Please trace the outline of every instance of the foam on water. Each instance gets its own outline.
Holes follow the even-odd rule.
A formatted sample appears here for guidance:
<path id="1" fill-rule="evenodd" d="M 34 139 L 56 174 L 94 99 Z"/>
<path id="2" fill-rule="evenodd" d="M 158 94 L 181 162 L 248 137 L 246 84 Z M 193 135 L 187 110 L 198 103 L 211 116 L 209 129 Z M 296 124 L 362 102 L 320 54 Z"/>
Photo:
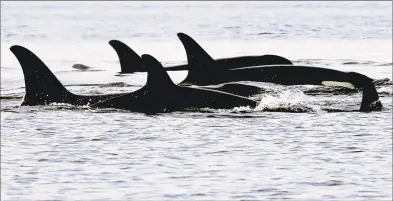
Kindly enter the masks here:
<path id="1" fill-rule="evenodd" d="M 291 112 L 316 112 L 321 111 L 318 106 L 314 106 L 309 103 L 306 95 L 299 89 L 286 89 L 288 90 L 283 90 L 278 93 L 280 94 L 274 95 L 270 95 L 264 94 L 261 99 L 259 105 L 253 110 L 258 111 L 263 111 L 267 110 L 272 111 L 279 111 L 281 110 Z"/>
<path id="2" fill-rule="evenodd" d="M 385 87 L 378 88 L 377 91 L 380 95 L 381 94 L 386 95 L 384 94 L 392 95 L 393 91 L 393 90 L 392 86 L 383 86 Z"/>

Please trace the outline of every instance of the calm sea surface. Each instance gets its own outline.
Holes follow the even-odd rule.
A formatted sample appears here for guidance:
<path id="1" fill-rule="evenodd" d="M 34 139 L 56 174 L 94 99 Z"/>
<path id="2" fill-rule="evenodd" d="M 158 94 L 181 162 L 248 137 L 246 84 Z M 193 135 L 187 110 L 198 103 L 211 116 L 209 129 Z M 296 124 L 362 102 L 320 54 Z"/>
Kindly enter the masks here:
<path id="1" fill-rule="evenodd" d="M 392 200 L 392 137 L 393 132 L 392 115 L 392 2 L 1 2 L 1 96 L 12 99 L 1 99 L 1 200 L 33 200 L 42 199 L 79 200 L 311 200 Z M 129 45 L 139 54 L 149 53 L 167 65 L 186 63 L 186 53 L 176 35 L 179 31 L 189 34 L 215 58 L 249 55 L 274 54 L 284 56 L 295 63 L 362 73 L 374 79 L 387 80 L 376 86 L 384 107 L 383 111 L 367 113 L 353 112 L 325 113 L 321 108 L 358 109 L 362 94 L 329 95 L 306 95 L 300 90 L 310 86 L 281 86 L 263 83 L 249 83 L 274 90 L 273 95 L 262 94 L 254 98 L 262 101 L 258 108 L 236 108 L 229 110 L 206 110 L 199 112 L 178 112 L 155 115 L 148 115 L 117 110 L 95 110 L 61 104 L 31 107 L 19 107 L 21 98 L 24 94 L 24 79 L 19 63 L 9 49 L 13 45 L 23 45 L 38 55 L 70 91 L 80 94 L 104 94 L 118 92 L 131 92 L 145 85 L 146 73 L 140 73 L 119 77 L 120 66 L 115 52 L 107 42 L 112 39 L 118 39 Z M 262 112 L 263 108 L 307 108 L 305 113 Z M 176 83 L 182 81 L 188 72 L 171 72 L 170 76 Z M 70 67 L 76 63 L 92 66 L 91 70 L 81 71 Z"/>

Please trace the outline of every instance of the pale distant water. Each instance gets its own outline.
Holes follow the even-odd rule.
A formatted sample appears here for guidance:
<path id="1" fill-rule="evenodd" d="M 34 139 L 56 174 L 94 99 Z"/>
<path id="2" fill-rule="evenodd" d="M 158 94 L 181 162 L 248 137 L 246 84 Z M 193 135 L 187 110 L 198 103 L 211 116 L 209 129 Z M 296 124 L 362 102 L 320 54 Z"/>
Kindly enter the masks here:
<path id="1" fill-rule="evenodd" d="M 392 110 L 392 2 L 1 2 L 1 96 L 14 98 L 1 101 L 1 200 L 41 200 L 45 199 L 68 200 L 319 200 L 392 200 Z M 390 79 L 376 86 L 384 107 L 383 111 L 367 113 L 355 112 L 325 113 L 321 108 L 358 109 L 362 94 L 326 95 L 306 95 L 301 90 L 316 86 L 281 86 L 263 83 L 249 83 L 274 90 L 274 94 L 262 94 L 254 98 L 262 101 L 258 108 L 235 108 L 231 110 L 204 110 L 200 112 L 179 112 L 156 115 L 147 115 L 116 110 L 94 110 L 59 104 L 33 107 L 19 106 L 24 90 L 24 79 L 19 63 L 9 49 L 13 45 L 23 45 L 38 55 L 70 91 L 81 94 L 100 94 L 135 91 L 146 83 L 146 73 L 140 73 L 119 77 L 120 66 L 115 52 L 107 42 L 112 39 L 122 40 L 140 54 L 149 53 L 166 65 L 186 63 L 186 53 L 176 35 L 179 31 L 189 34 L 215 58 L 249 55 L 275 54 L 286 57 L 295 63 L 358 72 L 377 80 Z M 277 108 L 310 108 L 303 113 L 263 112 L 260 108 Z M 170 75 L 176 83 L 182 81 L 188 72 L 172 72 Z M 93 67 L 88 71 L 80 71 L 70 67 L 77 62 Z"/>

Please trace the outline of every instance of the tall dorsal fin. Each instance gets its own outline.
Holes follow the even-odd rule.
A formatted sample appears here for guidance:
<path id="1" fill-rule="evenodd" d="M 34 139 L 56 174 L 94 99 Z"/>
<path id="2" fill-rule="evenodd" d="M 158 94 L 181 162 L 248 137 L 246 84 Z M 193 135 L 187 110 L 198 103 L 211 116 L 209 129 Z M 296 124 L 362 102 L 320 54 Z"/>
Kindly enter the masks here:
<path id="1" fill-rule="evenodd" d="M 214 72 L 218 71 L 219 69 L 213 58 L 194 40 L 189 36 L 183 33 L 178 33 L 177 35 L 181 41 L 185 49 L 187 55 L 188 67 L 188 74 L 185 80 L 180 83 L 181 85 L 194 84 L 202 84 L 204 80 L 214 79 Z"/>
<path id="2" fill-rule="evenodd" d="M 167 87 L 171 87 L 175 86 L 175 85 L 162 65 L 157 59 L 150 55 L 146 54 L 145 54 L 141 56 L 142 60 L 142 63 L 147 71 L 148 77 L 147 75 L 147 79 L 146 86 L 152 89 L 152 88 L 156 89 L 165 90 L 169 88 Z"/>
<path id="3" fill-rule="evenodd" d="M 178 33 L 177 35 L 183 44 L 187 54 L 187 58 L 190 65 L 190 62 L 195 60 L 196 59 L 203 59 L 207 62 L 214 62 L 214 59 L 199 45 L 196 41 L 186 34 L 184 33 Z M 200 63 L 202 62 L 200 61 L 199 61 Z"/>
<path id="4" fill-rule="evenodd" d="M 121 68 L 121 73 L 145 72 L 145 69 L 144 69 L 142 64 L 141 57 L 134 51 L 128 46 L 122 42 L 118 40 L 110 40 L 109 43 L 117 53 L 120 62 Z"/>
<path id="5" fill-rule="evenodd" d="M 55 102 L 64 102 L 64 100 L 71 100 L 75 95 L 68 91 L 42 61 L 32 52 L 26 48 L 18 45 L 15 45 L 10 48 L 11 52 L 15 55 L 19 62 L 23 71 L 25 83 L 25 89 L 26 93 L 23 100 L 22 105 L 38 105 L 47 104 Z"/>

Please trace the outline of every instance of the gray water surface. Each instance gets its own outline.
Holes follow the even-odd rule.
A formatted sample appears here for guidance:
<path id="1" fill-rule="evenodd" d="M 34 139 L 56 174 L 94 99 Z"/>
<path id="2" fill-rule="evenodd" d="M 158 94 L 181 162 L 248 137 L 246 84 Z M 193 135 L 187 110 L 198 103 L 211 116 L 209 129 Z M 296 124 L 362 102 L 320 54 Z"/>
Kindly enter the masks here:
<path id="1" fill-rule="evenodd" d="M 391 2 L 128 2 L 1 2 L 1 97 L 12 97 L 1 101 L 1 198 L 5 200 L 38 200 L 49 199 L 72 200 L 273 200 L 392 200 L 392 194 L 392 16 Z M 346 112 L 326 113 L 323 108 L 350 110 L 358 109 L 362 98 L 360 93 L 338 95 L 324 94 L 306 95 L 302 89 L 316 86 L 280 86 L 263 83 L 250 83 L 274 90 L 274 94 L 261 94 L 253 98 L 261 101 L 258 108 L 236 108 L 229 110 L 205 109 L 199 112 L 178 112 L 150 115 L 110 109 L 95 109 L 58 104 L 31 107 L 19 105 L 25 89 L 23 75 L 18 62 L 8 48 L 12 45 L 23 45 L 37 54 L 71 92 L 82 94 L 101 94 L 135 91 L 146 83 L 146 73 L 141 73 L 125 76 L 115 76 L 120 70 L 117 55 L 107 43 L 112 39 L 122 40 L 140 54 L 150 53 L 166 65 L 186 63 L 186 54 L 176 36 L 176 32 L 185 32 L 194 38 L 215 58 L 245 55 L 276 54 L 286 57 L 298 64 L 309 65 L 362 73 L 374 79 L 389 79 L 388 83 L 376 86 L 384 107 L 380 112 Z M 307 108 L 303 113 L 277 112 L 264 112 L 263 109 L 288 108 Z M 171 72 L 170 77 L 178 84 L 188 72 Z M 87 72 L 71 68 L 76 62 L 92 66 Z"/>

